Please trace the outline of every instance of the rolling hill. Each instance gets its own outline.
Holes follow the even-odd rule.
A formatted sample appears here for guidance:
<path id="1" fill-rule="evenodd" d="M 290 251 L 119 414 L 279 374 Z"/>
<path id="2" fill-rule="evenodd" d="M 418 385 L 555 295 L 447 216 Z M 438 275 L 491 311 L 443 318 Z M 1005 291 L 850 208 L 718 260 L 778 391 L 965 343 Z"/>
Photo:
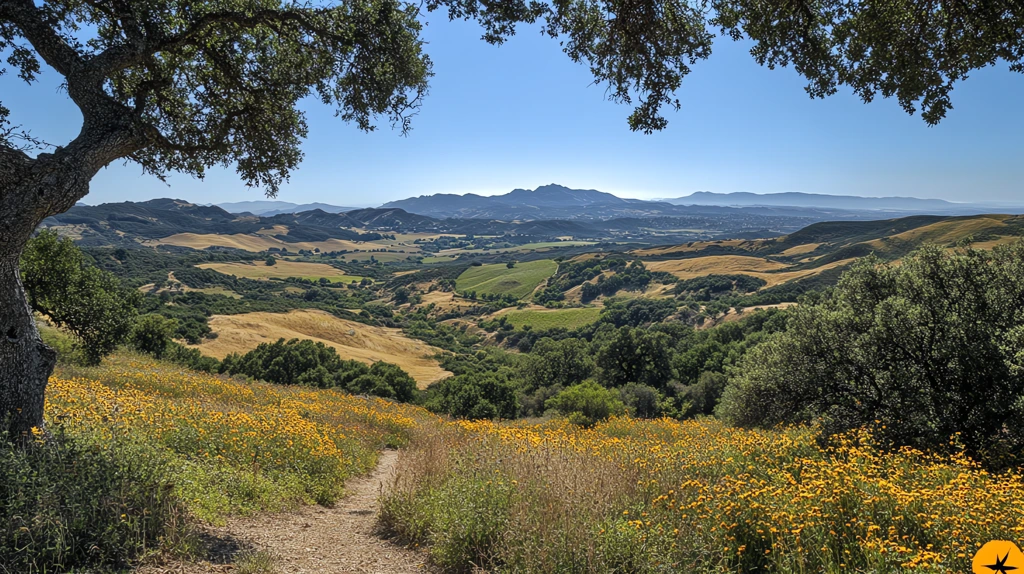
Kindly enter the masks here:
<path id="1" fill-rule="evenodd" d="M 922 245 L 929 244 L 951 247 L 967 241 L 984 248 L 1015 240 L 1024 236 L 1024 216 L 990 215 L 953 217 L 933 216 L 914 216 L 898 219 L 864 222 L 830 222 L 814 224 L 796 232 L 776 238 L 752 240 L 726 240 L 698 242 L 633 250 L 632 254 L 641 257 L 650 269 L 672 273 L 683 280 L 713 274 L 746 274 L 765 280 L 769 287 L 835 270 L 840 270 L 862 257 L 873 255 L 887 261 L 899 259 Z"/>

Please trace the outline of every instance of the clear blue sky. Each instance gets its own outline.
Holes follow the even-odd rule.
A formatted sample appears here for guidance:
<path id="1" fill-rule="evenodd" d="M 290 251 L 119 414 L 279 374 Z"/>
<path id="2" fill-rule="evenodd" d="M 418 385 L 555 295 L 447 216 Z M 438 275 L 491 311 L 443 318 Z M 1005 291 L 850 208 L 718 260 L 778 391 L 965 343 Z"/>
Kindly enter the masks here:
<path id="1" fill-rule="evenodd" d="M 930 128 L 919 118 L 906 115 L 894 100 L 877 100 L 867 106 L 846 91 L 823 101 L 807 98 L 801 78 L 790 69 L 769 70 L 758 66 L 748 54 L 749 45 L 720 39 L 710 60 L 698 63 L 678 94 L 684 107 L 670 114 L 668 130 L 649 136 L 630 132 L 625 121 L 631 109 L 605 100 L 603 86 L 592 85 L 587 68 L 571 63 L 554 42 L 527 28 L 500 48 L 479 41 L 479 28 L 471 24 L 446 22 L 436 14 L 425 32 L 435 69 L 431 90 L 408 138 L 385 126 L 369 136 L 333 117 L 333 111 L 312 101 L 306 107 L 310 128 L 303 164 L 278 198 L 298 203 L 318 201 L 340 205 L 373 205 L 410 196 L 445 192 L 490 194 L 554 183 L 642 198 L 677 197 L 700 190 L 763 193 L 793 191 L 874 196 L 903 195 L 965 201 L 1024 201 L 1024 75 L 1009 72 L 1005 64 L 979 71 L 954 91 L 954 108 L 940 126 Z M 137 166 L 116 164 L 96 176 L 86 203 L 173 197 L 200 203 L 263 199 L 240 183 L 232 170 L 213 170 L 204 182 L 172 173 L 169 186 L 142 174 Z M 48 73 L 40 83 L 28 88 L 11 74 L 0 78 L 0 91 L 14 122 L 23 124 L 48 141 L 60 143 L 75 137 L 80 127 L 79 113 L 57 88 L 55 73 Z"/>

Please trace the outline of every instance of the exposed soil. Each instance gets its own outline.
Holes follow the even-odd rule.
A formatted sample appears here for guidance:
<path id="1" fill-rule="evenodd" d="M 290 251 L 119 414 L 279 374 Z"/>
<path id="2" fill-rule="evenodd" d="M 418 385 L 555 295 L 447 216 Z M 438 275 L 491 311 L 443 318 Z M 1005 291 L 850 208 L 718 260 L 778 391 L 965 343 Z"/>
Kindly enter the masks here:
<path id="1" fill-rule="evenodd" d="M 407 549 L 378 538 L 375 534 L 378 496 L 396 464 L 398 452 L 386 451 L 381 454 L 378 466 L 370 476 L 351 479 L 345 483 L 348 495 L 331 508 L 309 506 L 290 513 L 261 515 L 256 517 L 233 519 L 225 527 L 208 527 L 206 534 L 210 549 L 208 559 L 198 563 L 179 563 L 144 566 L 137 574 L 194 574 L 211 572 L 224 573 L 237 571 L 236 561 L 248 552 L 265 551 L 273 556 L 273 571 L 281 574 L 320 573 L 401 574 L 423 572 L 427 569 L 425 554 Z"/>

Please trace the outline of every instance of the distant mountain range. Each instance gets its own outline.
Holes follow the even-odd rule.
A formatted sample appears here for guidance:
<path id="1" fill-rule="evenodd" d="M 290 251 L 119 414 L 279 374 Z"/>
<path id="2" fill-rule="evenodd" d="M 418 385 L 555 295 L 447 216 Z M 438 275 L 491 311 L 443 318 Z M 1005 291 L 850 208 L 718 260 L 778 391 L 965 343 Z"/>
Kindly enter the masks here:
<path id="1" fill-rule="evenodd" d="M 851 210 L 941 211 L 946 212 L 979 207 L 966 204 L 960 204 L 938 199 L 922 199 L 910 197 L 869 197 L 842 195 L 834 195 L 793 192 L 758 194 L 745 192 L 723 193 L 700 191 L 687 196 L 664 201 L 677 205 L 728 206 L 779 206 L 829 208 Z"/>
<path id="2" fill-rule="evenodd" d="M 386 203 L 383 208 L 395 208 L 437 218 L 477 218 L 507 220 L 569 219 L 602 220 L 616 218 L 749 215 L 814 218 L 818 220 L 837 219 L 878 219 L 918 214 L 962 215 L 984 213 L 992 210 L 992 206 L 954 203 L 942 200 L 901 197 L 876 198 L 802 193 L 798 192 L 771 194 L 698 192 L 686 197 L 656 201 L 621 198 L 609 193 L 593 190 L 577 190 L 551 183 L 533 190 L 516 189 L 506 194 L 493 196 L 442 194 L 420 196 Z"/>
<path id="3" fill-rule="evenodd" d="M 293 213 L 299 213 L 318 209 L 328 213 L 341 213 L 355 210 L 355 207 L 344 207 L 321 203 L 298 204 L 282 201 L 265 200 L 261 201 L 248 201 L 221 203 L 215 205 L 229 212 L 235 214 L 249 213 L 268 217 L 280 214 Z"/>

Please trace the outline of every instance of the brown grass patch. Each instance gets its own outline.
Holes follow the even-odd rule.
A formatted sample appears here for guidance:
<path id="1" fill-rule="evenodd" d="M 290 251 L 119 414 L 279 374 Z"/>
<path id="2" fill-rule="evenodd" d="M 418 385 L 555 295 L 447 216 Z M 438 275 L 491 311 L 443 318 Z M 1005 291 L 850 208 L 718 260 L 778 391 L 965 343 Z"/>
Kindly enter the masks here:
<path id="1" fill-rule="evenodd" d="M 756 257 L 755 256 L 714 256 L 677 260 L 646 262 L 647 268 L 653 271 L 667 271 L 682 279 L 688 279 L 715 274 L 743 274 L 761 278 L 767 282 L 766 288 L 796 279 L 818 274 L 824 271 L 853 262 L 853 258 L 837 261 L 817 268 L 792 271 L 781 271 L 789 267 L 785 264 Z"/>
<path id="2" fill-rule="evenodd" d="M 793 256 L 800 255 L 812 252 L 819 247 L 822 243 L 808 243 L 806 244 L 798 245 L 789 248 L 781 252 L 780 255 L 787 256 Z"/>
<path id="3" fill-rule="evenodd" d="M 323 241 L 301 242 L 285 242 L 270 235 L 287 234 L 287 229 L 283 225 L 271 229 L 264 229 L 252 234 L 234 234 L 230 235 L 183 233 L 156 240 L 144 241 L 143 245 L 175 245 L 199 250 L 214 246 L 234 248 L 252 252 L 263 252 L 272 248 L 285 249 L 292 253 L 302 250 L 311 250 L 319 249 L 326 252 L 346 250 L 351 251 L 362 251 L 385 248 L 400 248 L 406 251 L 403 258 L 409 254 L 419 252 L 419 248 L 411 244 L 403 244 L 398 241 L 385 240 L 368 242 L 337 239 L 330 239 Z M 360 253 L 360 259 L 367 258 L 371 253 Z M 276 232 L 279 227 L 283 230 Z"/>
<path id="4" fill-rule="evenodd" d="M 683 279 L 688 279 L 713 274 L 728 274 L 754 271 L 759 272 L 781 270 L 789 265 L 757 257 L 733 255 L 722 255 L 687 259 L 645 262 L 646 267 L 653 271 L 662 271 L 669 272 Z"/>
<path id="5" fill-rule="evenodd" d="M 274 266 L 268 266 L 261 262 L 206 263 L 196 266 L 203 269 L 210 269 L 228 275 L 253 279 L 262 279 L 296 277 L 336 278 L 346 275 L 343 271 L 329 265 L 320 263 L 298 262 L 281 259 Z"/>
<path id="6" fill-rule="evenodd" d="M 441 368 L 433 356 L 442 351 L 423 342 L 406 337 L 399 329 L 371 326 L 339 318 L 319 310 L 294 310 L 287 313 L 272 313 L 260 312 L 226 316 L 214 314 L 208 322 L 218 337 L 195 346 L 204 354 L 221 359 L 231 353 L 245 353 L 262 343 L 272 343 L 279 339 L 309 339 L 321 342 L 336 349 L 342 358 L 358 360 L 368 364 L 378 361 L 394 363 L 406 370 L 417 382 L 420 389 L 452 374 Z"/>
<path id="7" fill-rule="evenodd" d="M 687 253 L 698 252 L 713 247 L 733 248 L 749 251 L 755 251 L 764 246 L 765 240 L 758 239 L 752 240 L 734 239 L 732 240 L 698 241 L 677 245 L 661 246 L 636 250 L 630 252 L 634 255 L 642 257 L 651 256 L 664 256 L 676 253 Z"/>

